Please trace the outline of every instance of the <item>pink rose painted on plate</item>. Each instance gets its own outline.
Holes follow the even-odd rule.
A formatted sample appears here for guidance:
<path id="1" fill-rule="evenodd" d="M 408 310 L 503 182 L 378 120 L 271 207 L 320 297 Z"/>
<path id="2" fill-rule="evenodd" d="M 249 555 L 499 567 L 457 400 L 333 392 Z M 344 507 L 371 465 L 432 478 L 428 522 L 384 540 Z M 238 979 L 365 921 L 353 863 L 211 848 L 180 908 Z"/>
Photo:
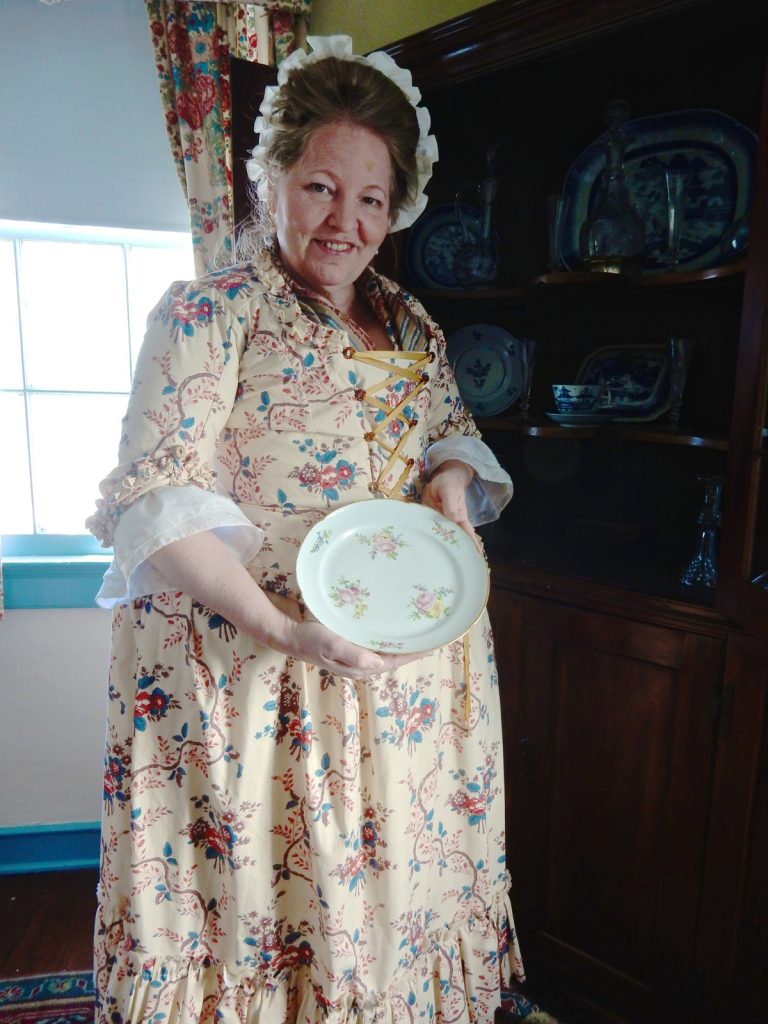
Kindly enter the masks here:
<path id="1" fill-rule="evenodd" d="M 364 616 L 368 609 L 365 599 L 370 596 L 370 591 L 361 584 L 360 580 L 352 581 L 340 576 L 335 586 L 330 589 L 330 599 L 337 608 L 351 607 L 353 614 L 353 618 L 358 619 Z"/>
<path id="2" fill-rule="evenodd" d="M 368 545 L 371 560 L 375 559 L 377 555 L 382 555 L 391 560 L 396 560 L 402 549 L 410 545 L 401 534 L 395 534 L 393 527 L 387 526 L 371 535 L 356 534 L 356 538 L 359 542 Z"/>
<path id="3" fill-rule="evenodd" d="M 418 620 L 425 619 L 438 620 L 450 614 L 451 607 L 446 604 L 446 598 L 454 592 L 451 588 L 443 587 L 432 589 L 421 584 L 415 584 L 416 595 L 410 599 L 409 604 L 411 611 L 411 620 Z"/>

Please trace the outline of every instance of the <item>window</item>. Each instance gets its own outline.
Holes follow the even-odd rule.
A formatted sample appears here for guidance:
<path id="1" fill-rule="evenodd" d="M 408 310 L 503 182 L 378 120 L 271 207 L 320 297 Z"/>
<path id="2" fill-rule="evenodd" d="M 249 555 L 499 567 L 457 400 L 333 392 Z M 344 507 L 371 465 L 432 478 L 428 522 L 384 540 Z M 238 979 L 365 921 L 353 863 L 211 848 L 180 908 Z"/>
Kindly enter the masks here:
<path id="1" fill-rule="evenodd" d="M 173 279 L 194 277 L 191 237 L 180 233 L 125 231 L 0 222 L 0 436 L 3 440 L 3 471 L 2 532 L 6 534 L 85 534 L 83 520 L 92 512 L 98 482 L 115 463 L 121 418 L 125 410 L 132 372 L 148 313 Z"/>
<path id="2" fill-rule="evenodd" d="M 4 555 L 44 557 L 48 563 L 54 556 L 83 556 L 100 550 L 95 539 L 86 534 L 84 520 L 93 512 L 99 481 L 115 463 L 122 419 L 147 316 L 171 281 L 195 277 L 191 240 L 189 234 L 0 221 L 0 428 L 2 468 L 0 519 Z"/>

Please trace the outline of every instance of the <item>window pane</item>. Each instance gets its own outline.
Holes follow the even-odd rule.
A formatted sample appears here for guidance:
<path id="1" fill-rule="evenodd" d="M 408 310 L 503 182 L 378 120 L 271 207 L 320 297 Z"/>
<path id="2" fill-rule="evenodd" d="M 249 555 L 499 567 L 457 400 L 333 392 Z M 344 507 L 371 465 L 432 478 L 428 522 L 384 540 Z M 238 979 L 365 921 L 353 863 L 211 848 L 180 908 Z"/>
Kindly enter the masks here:
<path id="1" fill-rule="evenodd" d="M 23 388 L 20 341 L 18 326 L 18 306 L 14 251 L 14 244 L 12 240 L 0 239 L 0 388 Z"/>
<path id="2" fill-rule="evenodd" d="M 21 243 L 20 282 L 24 352 L 28 387 L 41 389 L 127 391 L 130 371 L 123 247 L 116 245 L 36 241 L 25 240 Z"/>
<path id="3" fill-rule="evenodd" d="M 0 431 L 2 456 L 1 461 L 3 484 L 0 488 L 0 533 L 31 533 L 33 529 L 33 518 L 23 395 L 18 394 L 0 393 Z"/>
<path id="4" fill-rule="evenodd" d="M 84 520 L 94 512 L 99 482 L 116 465 L 122 418 L 127 406 L 127 395 L 30 395 L 30 427 L 35 503 L 36 531 L 50 533 L 85 533 Z"/>
<path id="5" fill-rule="evenodd" d="M 176 280 L 192 280 L 195 276 L 191 239 L 189 244 L 178 248 L 139 248 L 132 246 L 127 248 L 127 264 L 132 357 L 134 369 L 137 356 L 145 333 L 147 317 L 171 283 Z"/>

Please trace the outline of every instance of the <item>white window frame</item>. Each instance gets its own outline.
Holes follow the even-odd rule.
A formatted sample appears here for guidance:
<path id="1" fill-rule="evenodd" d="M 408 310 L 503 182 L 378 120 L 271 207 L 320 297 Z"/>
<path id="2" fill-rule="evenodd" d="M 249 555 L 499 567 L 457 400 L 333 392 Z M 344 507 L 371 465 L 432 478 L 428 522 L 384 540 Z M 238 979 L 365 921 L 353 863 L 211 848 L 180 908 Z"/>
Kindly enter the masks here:
<path id="1" fill-rule="evenodd" d="M 98 540 L 84 531 L 77 534 L 49 534 L 45 533 L 7 534 L 0 538 L 3 562 L 4 602 L 6 608 L 94 607 L 94 599 L 104 572 L 111 559 L 111 552 L 100 548 Z M 129 247 L 174 248 L 188 241 L 191 249 L 191 235 L 187 232 L 58 224 L 0 219 L 0 238 L 14 242 L 17 296 L 20 314 L 19 275 L 19 246 L 28 240 L 59 242 L 103 243 L 122 247 L 124 266 L 127 266 L 127 251 Z M 130 297 L 126 272 L 126 308 L 128 312 L 128 355 L 131 367 L 141 339 L 131 337 Z M 28 386 L 24 377 L 21 387 L 4 387 L 0 378 L 0 393 L 31 395 L 48 393 L 50 389 L 37 389 Z M 80 392 L 70 388 L 55 389 L 57 394 L 76 394 Z M 125 392 L 103 391 L 95 394 L 125 394 L 127 402 L 129 391 L 127 387 Z M 34 518 L 34 490 L 31 496 Z M 24 329 L 19 315 L 19 331 Z"/>

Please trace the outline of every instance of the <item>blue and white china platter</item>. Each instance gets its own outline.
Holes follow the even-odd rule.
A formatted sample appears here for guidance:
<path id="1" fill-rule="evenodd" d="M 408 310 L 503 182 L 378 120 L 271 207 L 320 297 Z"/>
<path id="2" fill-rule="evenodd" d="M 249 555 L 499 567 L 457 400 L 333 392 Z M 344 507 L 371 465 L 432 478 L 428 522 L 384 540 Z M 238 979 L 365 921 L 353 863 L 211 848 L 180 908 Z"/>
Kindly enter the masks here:
<path id="1" fill-rule="evenodd" d="M 720 243 L 732 224 L 749 215 L 753 194 L 757 141 L 753 131 L 719 111 L 692 109 L 632 120 L 624 125 L 626 145 L 624 160 L 628 192 L 636 209 L 644 219 L 646 231 L 646 261 L 643 272 L 664 272 L 672 269 L 667 248 L 667 210 L 665 171 L 673 160 L 675 168 L 692 172 L 689 194 L 681 229 L 680 256 L 674 270 L 700 270 L 719 265 L 723 260 Z M 600 196 L 606 160 L 600 138 L 582 152 L 569 169 L 563 187 L 565 208 L 562 243 L 563 262 L 572 269 L 579 267 L 579 231 Z"/>
<path id="2" fill-rule="evenodd" d="M 646 421 L 656 419 L 669 408 L 669 362 L 665 346 L 641 346 L 617 345 L 603 347 L 591 353 L 583 362 L 576 376 L 575 383 L 600 385 L 608 388 L 611 395 L 611 405 L 609 411 L 614 419 L 625 421 Z"/>
<path id="3" fill-rule="evenodd" d="M 523 383 L 523 372 L 520 345 L 516 338 L 502 327 L 486 324 L 475 324 L 462 328 L 446 339 L 447 354 L 462 397 L 469 410 L 475 415 L 492 416 L 508 408 L 520 397 Z"/>
<path id="4" fill-rule="evenodd" d="M 410 279 L 416 285 L 433 288 L 454 288 L 461 287 L 454 274 L 453 265 L 457 253 L 467 243 L 457 216 L 454 204 L 444 204 L 426 212 L 410 230 L 406 248 L 406 265 Z M 470 243 L 479 241 L 482 230 L 482 212 L 478 207 L 461 204 L 461 211 L 470 234 Z M 496 233 L 495 243 L 500 244 Z"/>
<path id="5" fill-rule="evenodd" d="M 315 618 L 330 629 L 359 646 L 390 653 L 413 653 L 431 650 L 457 640 L 474 624 L 486 606 L 489 590 L 489 568 L 466 531 L 431 508 L 413 503 L 375 499 L 351 503 L 328 514 L 311 529 L 299 548 L 296 572 L 304 601 Z"/>
<path id="6" fill-rule="evenodd" d="M 588 427 L 602 425 L 611 421 L 613 417 L 607 410 L 606 412 L 568 413 L 547 412 L 547 416 L 560 425 L 567 427 Z"/>

